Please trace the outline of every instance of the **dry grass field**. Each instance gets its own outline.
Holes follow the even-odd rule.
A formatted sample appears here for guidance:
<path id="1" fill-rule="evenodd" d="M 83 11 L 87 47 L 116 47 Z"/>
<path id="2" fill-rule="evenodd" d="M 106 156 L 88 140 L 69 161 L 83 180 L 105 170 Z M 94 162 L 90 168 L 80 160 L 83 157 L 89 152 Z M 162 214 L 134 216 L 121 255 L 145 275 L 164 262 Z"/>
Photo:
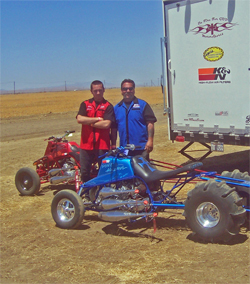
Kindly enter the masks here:
<path id="1" fill-rule="evenodd" d="M 72 111 L 78 111 L 79 106 L 80 102 L 90 98 L 92 95 L 89 90 L 82 91 L 54 92 L 36 93 L 22 94 L 0 95 L 0 108 L 1 118 L 5 118 L 23 116 L 37 115 L 51 113 L 60 113 Z M 136 90 L 136 95 L 140 98 L 147 98 L 148 104 L 162 104 L 162 97 L 161 88 L 157 87 L 150 87 L 146 88 L 138 87 Z M 107 89 L 104 95 L 107 100 L 114 105 L 119 102 L 122 98 L 120 89 Z"/>
<path id="2" fill-rule="evenodd" d="M 1 260 L 0 282 L 4 284 L 21 283 L 36 284 L 65 284 L 69 283 L 104 284 L 133 284 L 142 283 L 147 284 L 168 283 L 233 284 L 237 283 L 244 284 L 250 283 L 249 232 L 247 226 L 242 226 L 240 233 L 227 244 L 204 243 L 194 239 L 186 223 L 181 210 L 168 210 L 160 213 L 156 220 L 157 230 L 154 232 L 152 223 L 141 222 L 132 224 L 125 223 L 115 224 L 98 220 L 96 213 L 86 212 L 82 225 L 76 230 L 62 230 L 55 226 L 50 210 L 51 201 L 56 193 L 66 186 L 42 184 L 40 195 L 21 197 L 15 187 L 14 180 L 17 170 L 23 167 L 33 168 L 33 162 L 43 156 L 47 143 L 45 139 L 52 135 L 62 135 L 65 130 L 76 130 L 72 140 L 80 143 L 80 128 L 75 119 L 80 103 L 91 96 L 90 91 L 0 95 L 1 110 L 0 175 L 1 196 L 0 205 Z M 167 139 L 167 117 L 163 115 L 161 87 L 151 87 L 149 88 L 136 88 L 136 95 L 150 103 L 158 120 L 155 126 L 154 150 L 151 155 L 152 159 L 178 164 L 186 163 L 188 159 L 177 153 L 186 143 L 173 143 Z M 249 169 L 249 149 L 245 147 L 225 146 L 225 153 L 213 153 L 203 162 L 206 169 L 215 169 L 219 172 L 236 168 L 245 171 Z M 107 89 L 104 97 L 114 104 L 122 99 L 119 89 Z M 181 193 L 181 198 L 185 199 L 187 190 L 194 185 L 190 185 Z M 194 149 L 201 149 L 198 144 Z"/>

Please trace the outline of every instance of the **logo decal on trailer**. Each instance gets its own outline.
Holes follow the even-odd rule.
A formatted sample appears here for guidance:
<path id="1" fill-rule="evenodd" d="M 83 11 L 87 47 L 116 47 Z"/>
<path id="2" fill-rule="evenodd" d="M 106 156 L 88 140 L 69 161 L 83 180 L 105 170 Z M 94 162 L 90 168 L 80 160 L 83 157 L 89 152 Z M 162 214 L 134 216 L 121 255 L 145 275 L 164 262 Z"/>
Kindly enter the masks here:
<path id="1" fill-rule="evenodd" d="M 204 83 L 231 83 L 230 76 L 231 78 L 231 70 L 225 67 L 218 67 L 216 68 L 202 68 L 198 69 L 198 75 L 199 83 L 203 84 Z"/>
<path id="2" fill-rule="evenodd" d="M 223 36 L 225 31 L 230 31 L 234 28 L 233 27 L 237 25 L 237 23 L 232 23 L 228 22 L 228 19 L 223 17 L 215 18 L 217 17 L 213 17 L 209 19 L 204 19 L 201 21 L 199 21 L 197 26 L 189 31 L 190 32 L 194 33 L 194 35 L 200 34 L 202 37 L 209 38 L 215 38 L 221 36 Z"/>
<path id="3" fill-rule="evenodd" d="M 210 47 L 208 48 L 204 51 L 203 56 L 205 60 L 210 61 L 212 62 L 220 60 L 223 57 L 224 53 L 223 49 L 222 49 L 219 47 Z"/>
<path id="4" fill-rule="evenodd" d="M 184 118 L 184 121 L 188 121 L 199 122 L 197 121 L 201 122 L 204 122 L 204 119 L 199 118 L 199 114 L 195 113 L 191 113 L 186 116 L 189 118 Z"/>
<path id="5" fill-rule="evenodd" d="M 215 114 L 215 116 L 228 116 L 229 114 L 229 112 L 227 111 L 216 111 Z"/>

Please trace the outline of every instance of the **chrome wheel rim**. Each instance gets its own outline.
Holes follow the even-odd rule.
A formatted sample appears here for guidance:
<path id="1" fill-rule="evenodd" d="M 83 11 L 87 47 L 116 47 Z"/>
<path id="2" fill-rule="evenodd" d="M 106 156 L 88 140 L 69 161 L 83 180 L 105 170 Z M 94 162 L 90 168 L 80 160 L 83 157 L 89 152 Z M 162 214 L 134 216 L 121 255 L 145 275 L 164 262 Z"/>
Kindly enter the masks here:
<path id="1" fill-rule="evenodd" d="M 21 184 L 23 190 L 27 191 L 31 188 L 32 184 L 32 181 L 30 177 L 26 175 L 24 176 L 23 177 Z"/>
<path id="2" fill-rule="evenodd" d="M 219 210 L 216 205 L 210 202 L 205 202 L 201 204 L 200 204 L 196 210 L 196 217 L 198 221 L 203 227 L 210 228 L 215 227 L 219 222 L 220 218 L 220 214 Z"/>
<path id="3" fill-rule="evenodd" d="M 68 222 L 72 220 L 74 218 L 75 214 L 75 207 L 73 203 L 68 199 L 64 198 L 59 201 L 57 207 L 57 214 L 59 218 L 62 222 Z"/>

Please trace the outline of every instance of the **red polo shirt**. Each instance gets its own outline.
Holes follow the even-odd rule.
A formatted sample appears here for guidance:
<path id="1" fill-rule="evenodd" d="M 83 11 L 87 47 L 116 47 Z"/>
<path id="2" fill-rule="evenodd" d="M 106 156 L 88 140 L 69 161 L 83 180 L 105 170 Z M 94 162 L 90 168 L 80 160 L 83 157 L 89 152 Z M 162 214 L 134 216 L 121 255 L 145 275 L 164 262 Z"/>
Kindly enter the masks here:
<path id="1" fill-rule="evenodd" d="M 95 128 L 89 125 L 82 125 L 81 138 L 80 148 L 86 150 L 100 149 L 101 150 L 110 150 L 110 128 L 104 129 Z M 103 101 L 99 103 L 96 103 L 93 98 L 81 103 L 80 108 L 78 114 L 79 115 L 90 117 L 100 117 L 106 120 L 114 121 L 114 114 L 113 107 L 107 100 L 103 99 Z"/>

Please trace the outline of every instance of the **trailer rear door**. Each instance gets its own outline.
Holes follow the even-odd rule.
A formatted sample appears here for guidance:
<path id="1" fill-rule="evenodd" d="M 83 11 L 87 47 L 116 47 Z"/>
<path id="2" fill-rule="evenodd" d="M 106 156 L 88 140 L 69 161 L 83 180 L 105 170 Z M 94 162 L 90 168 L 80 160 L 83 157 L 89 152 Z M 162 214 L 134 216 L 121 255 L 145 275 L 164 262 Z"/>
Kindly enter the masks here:
<path id="1" fill-rule="evenodd" d="M 250 33 L 249 10 L 249 0 L 185 0 L 181 1 L 163 1 L 165 28 L 167 81 L 168 85 L 168 101 L 170 109 L 169 125 L 170 133 L 170 139 L 174 140 L 180 134 L 185 136 L 187 141 L 209 142 L 217 140 L 230 144 L 239 144 L 244 145 L 249 144 L 250 124 L 250 56 L 249 37 Z"/>

